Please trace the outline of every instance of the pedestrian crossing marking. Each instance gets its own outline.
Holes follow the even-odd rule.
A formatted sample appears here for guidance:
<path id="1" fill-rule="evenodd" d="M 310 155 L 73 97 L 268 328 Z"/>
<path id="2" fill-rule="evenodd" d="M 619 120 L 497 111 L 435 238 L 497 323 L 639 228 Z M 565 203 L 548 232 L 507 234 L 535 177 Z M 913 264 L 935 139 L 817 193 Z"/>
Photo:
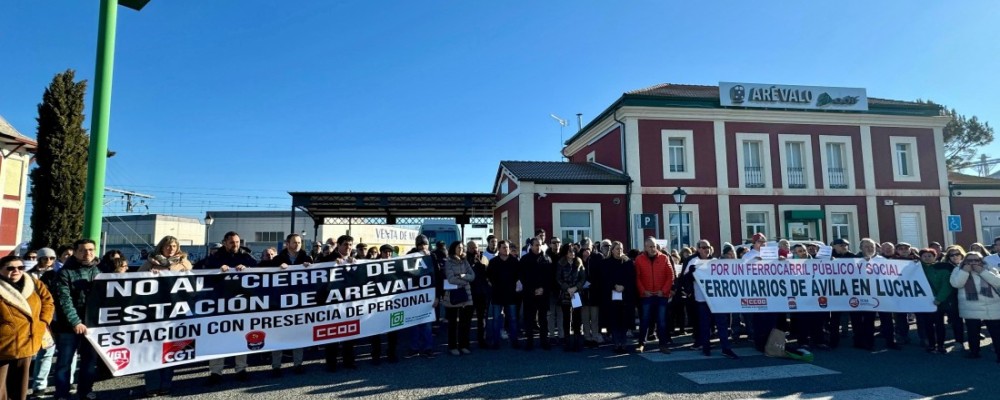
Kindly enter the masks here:
<path id="1" fill-rule="evenodd" d="M 693 351 L 685 348 L 674 349 L 671 354 L 665 354 L 653 351 L 639 354 L 644 358 L 652 362 L 668 362 L 687 361 L 710 360 L 716 360 L 725 358 L 721 353 L 721 349 L 714 349 L 711 356 L 707 357 L 703 355 L 701 351 Z M 743 357 L 761 356 L 763 354 L 751 348 L 735 348 L 734 351 L 738 356 Z"/>
<path id="2" fill-rule="evenodd" d="M 896 388 L 892 387 L 877 387 L 873 388 L 854 389 L 848 390 L 809 394 L 801 393 L 778 398 L 772 398 L 769 400 L 802 400 L 806 399 L 813 400 L 869 400 L 873 399 L 884 400 L 901 400 L 930 399 L 930 397 L 923 396 Z M 762 398 L 744 399 L 747 400 L 765 400 Z"/>
<path id="3" fill-rule="evenodd" d="M 742 368 L 678 373 L 682 376 L 699 384 L 710 384 L 755 381 L 764 381 L 788 378 L 839 374 L 840 372 L 820 367 L 810 364 L 793 364 L 779 366 L 748 368 Z"/>

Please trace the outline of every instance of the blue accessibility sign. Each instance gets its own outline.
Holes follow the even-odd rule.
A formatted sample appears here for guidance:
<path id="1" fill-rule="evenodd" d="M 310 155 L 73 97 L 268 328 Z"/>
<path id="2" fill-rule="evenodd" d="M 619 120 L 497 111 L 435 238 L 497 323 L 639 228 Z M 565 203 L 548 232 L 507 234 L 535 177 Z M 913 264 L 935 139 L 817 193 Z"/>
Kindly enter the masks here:
<path id="1" fill-rule="evenodd" d="M 948 228 L 949 232 L 962 232 L 962 221 L 960 215 L 948 215 L 947 221 L 948 223 Z"/>

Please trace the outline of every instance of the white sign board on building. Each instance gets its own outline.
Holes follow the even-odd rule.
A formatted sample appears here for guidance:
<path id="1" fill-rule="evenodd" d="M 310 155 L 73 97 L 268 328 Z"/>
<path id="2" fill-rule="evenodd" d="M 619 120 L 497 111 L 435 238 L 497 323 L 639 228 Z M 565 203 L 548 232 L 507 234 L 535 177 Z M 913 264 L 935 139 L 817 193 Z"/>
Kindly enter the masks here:
<path id="1" fill-rule="evenodd" d="M 761 84 L 754 83 L 720 82 L 718 86 L 721 106 L 793 109 L 826 110 L 865 111 L 869 109 L 865 88 L 850 88 Z"/>

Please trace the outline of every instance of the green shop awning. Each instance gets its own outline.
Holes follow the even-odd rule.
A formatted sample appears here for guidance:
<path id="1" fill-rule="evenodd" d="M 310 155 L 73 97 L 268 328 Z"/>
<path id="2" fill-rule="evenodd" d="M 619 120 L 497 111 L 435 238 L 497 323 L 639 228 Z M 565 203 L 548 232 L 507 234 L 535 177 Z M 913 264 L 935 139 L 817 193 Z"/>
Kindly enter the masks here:
<path id="1" fill-rule="evenodd" d="M 790 210 L 784 212 L 786 220 L 795 221 L 806 221 L 823 220 L 825 217 L 825 213 L 821 210 Z"/>

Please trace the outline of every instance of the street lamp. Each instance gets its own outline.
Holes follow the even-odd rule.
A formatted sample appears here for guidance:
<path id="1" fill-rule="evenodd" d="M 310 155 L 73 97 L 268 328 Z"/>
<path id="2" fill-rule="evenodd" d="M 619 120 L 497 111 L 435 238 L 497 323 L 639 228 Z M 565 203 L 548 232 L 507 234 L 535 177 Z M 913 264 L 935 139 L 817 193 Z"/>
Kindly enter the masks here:
<path id="1" fill-rule="evenodd" d="M 672 193 L 675 203 L 678 208 L 678 236 L 677 245 L 676 249 L 680 250 L 681 244 L 681 240 L 683 225 L 683 216 L 682 207 L 685 202 L 688 193 L 679 187 Z"/>
<path id="2" fill-rule="evenodd" d="M 105 186 L 108 136 L 109 125 L 117 14 L 117 5 L 121 5 L 139 11 L 151 0 L 101 0 L 93 102 L 91 115 L 92 121 L 89 150 L 86 190 L 85 195 L 83 237 L 100 242 L 103 207 L 103 194 Z"/>
<path id="3" fill-rule="evenodd" d="M 210 246 L 211 240 L 210 231 L 211 227 L 214 222 L 214 218 L 210 214 L 206 214 L 206 217 L 204 218 L 204 222 L 206 226 L 206 238 L 205 242 L 206 249 L 206 253 L 205 257 L 207 258 L 210 252 Z"/>

